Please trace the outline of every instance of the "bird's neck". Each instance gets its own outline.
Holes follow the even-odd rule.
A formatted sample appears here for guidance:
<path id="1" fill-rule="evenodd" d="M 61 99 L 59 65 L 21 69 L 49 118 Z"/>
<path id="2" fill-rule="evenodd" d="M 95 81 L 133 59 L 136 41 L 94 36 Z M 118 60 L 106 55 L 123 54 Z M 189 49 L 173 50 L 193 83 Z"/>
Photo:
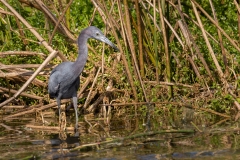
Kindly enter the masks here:
<path id="1" fill-rule="evenodd" d="M 77 70 L 73 73 L 77 73 L 75 74 L 80 75 L 86 63 L 88 55 L 88 48 L 87 44 L 88 38 L 84 37 L 84 34 L 82 37 L 80 34 L 78 41 L 78 55 L 77 59 L 74 64 L 74 69 Z"/>

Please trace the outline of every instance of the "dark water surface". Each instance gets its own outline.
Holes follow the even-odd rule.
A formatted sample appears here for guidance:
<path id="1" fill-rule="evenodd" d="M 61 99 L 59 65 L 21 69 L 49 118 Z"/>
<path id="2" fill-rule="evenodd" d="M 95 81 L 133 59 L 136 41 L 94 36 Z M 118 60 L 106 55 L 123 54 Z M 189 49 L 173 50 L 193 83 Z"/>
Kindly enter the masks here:
<path id="1" fill-rule="evenodd" d="M 151 118 L 151 125 L 150 130 L 147 130 L 145 124 L 145 117 L 141 114 L 136 115 L 114 116 L 107 122 L 107 119 L 93 117 L 87 121 L 93 125 L 90 129 L 89 124 L 81 120 L 81 133 L 80 137 L 75 137 L 70 133 L 66 133 L 67 137 L 66 140 L 60 140 L 58 131 L 49 131 L 27 127 L 29 124 L 42 126 L 42 123 L 36 121 L 36 118 L 17 118 L 0 122 L 0 159 L 73 159 L 92 160 L 96 159 L 105 160 L 129 160 L 133 159 L 144 160 L 190 159 L 207 159 L 211 160 L 240 159 L 240 131 L 238 128 L 239 122 L 230 120 L 204 113 L 199 114 L 190 119 L 182 116 L 179 117 L 174 114 L 168 115 L 160 115 L 154 113 Z M 178 130 L 180 133 L 158 133 L 161 131 Z M 50 119 L 57 121 L 58 117 L 54 117 L 45 120 L 53 124 Z M 194 130 L 194 133 L 186 133 L 187 130 Z M 81 146 L 81 148 L 74 150 L 74 148 Z M 66 119 L 74 124 L 74 116 L 73 121 Z M 150 132 L 154 134 L 143 135 Z M 107 142 L 103 144 L 97 144 L 102 142 Z M 119 141 L 111 141 L 117 139 Z"/>

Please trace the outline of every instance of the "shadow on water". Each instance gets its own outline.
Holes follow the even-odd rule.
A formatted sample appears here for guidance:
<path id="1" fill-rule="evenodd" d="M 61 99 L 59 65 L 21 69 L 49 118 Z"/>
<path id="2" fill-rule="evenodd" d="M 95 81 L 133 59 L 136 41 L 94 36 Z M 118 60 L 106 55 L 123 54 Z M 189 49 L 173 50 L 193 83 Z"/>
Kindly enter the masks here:
<path id="1" fill-rule="evenodd" d="M 73 137 L 73 132 L 68 128 L 64 136 L 59 135 L 58 131 L 53 129 L 33 128 L 28 126 L 44 126 L 34 118 L 22 118 L 6 120 L 0 123 L 0 159 L 81 159 L 85 160 L 100 159 L 109 159 L 113 160 L 118 159 L 137 159 L 141 160 L 156 159 L 219 159 L 240 159 L 240 131 L 238 128 L 239 122 L 211 114 L 202 112 L 197 113 L 192 110 L 188 110 L 182 109 L 181 111 L 161 112 L 154 111 L 151 115 L 151 124 L 150 131 L 147 131 L 145 126 L 146 116 L 140 111 L 136 114 L 129 113 L 118 115 L 120 113 L 113 113 L 109 119 L 89 115 L 87 123 L 82 118 L 80 125 L 80 137 Z M 51 125 L 56 125 L 57 116 L 46 116 L 45 120 Z M 67 126 L 71 126 L 70 122 L 74 123 L 74 118 L 69 117 Z M 66 139 L 62 140 L 58 137 L 65 137 Z M 52 111 L 49 115 L 53 115 Z"/>

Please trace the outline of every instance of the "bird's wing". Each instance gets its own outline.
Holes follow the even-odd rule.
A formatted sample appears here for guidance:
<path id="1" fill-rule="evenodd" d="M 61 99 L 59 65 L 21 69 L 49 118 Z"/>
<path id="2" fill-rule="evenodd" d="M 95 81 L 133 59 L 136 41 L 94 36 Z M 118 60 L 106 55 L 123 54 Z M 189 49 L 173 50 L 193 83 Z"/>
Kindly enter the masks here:
<path id="1" fill-rule="evenodd" d="M 60 77 L 58 76 L 62 74 L 57 70 L 55 69 L 53 70 L 51 71 L 53 72 L 51 72 L 48 84 L 48 91 L 51 98 L 59 96 L 58 95 L 58 94 L 60 86 L 61 81 L 60 80 L 58 77 Z"/>

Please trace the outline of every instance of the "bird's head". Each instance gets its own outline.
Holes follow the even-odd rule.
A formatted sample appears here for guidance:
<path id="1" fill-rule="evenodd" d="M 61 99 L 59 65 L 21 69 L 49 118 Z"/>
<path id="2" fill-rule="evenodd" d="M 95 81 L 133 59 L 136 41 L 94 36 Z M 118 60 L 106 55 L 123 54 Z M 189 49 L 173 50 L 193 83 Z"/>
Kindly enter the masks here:
<path id="1" fill-rule="evenodd" d="M 85 33 L 90 37 L 88 38 L 92 38 L 100 41 L 105 43 L 109 45 L 117 51 L 119 51 L 119 49 L 106 37 L 105 36 L 101 31 L 101 30 L 94 26 L 91 26 L 85 29 Z"/>

